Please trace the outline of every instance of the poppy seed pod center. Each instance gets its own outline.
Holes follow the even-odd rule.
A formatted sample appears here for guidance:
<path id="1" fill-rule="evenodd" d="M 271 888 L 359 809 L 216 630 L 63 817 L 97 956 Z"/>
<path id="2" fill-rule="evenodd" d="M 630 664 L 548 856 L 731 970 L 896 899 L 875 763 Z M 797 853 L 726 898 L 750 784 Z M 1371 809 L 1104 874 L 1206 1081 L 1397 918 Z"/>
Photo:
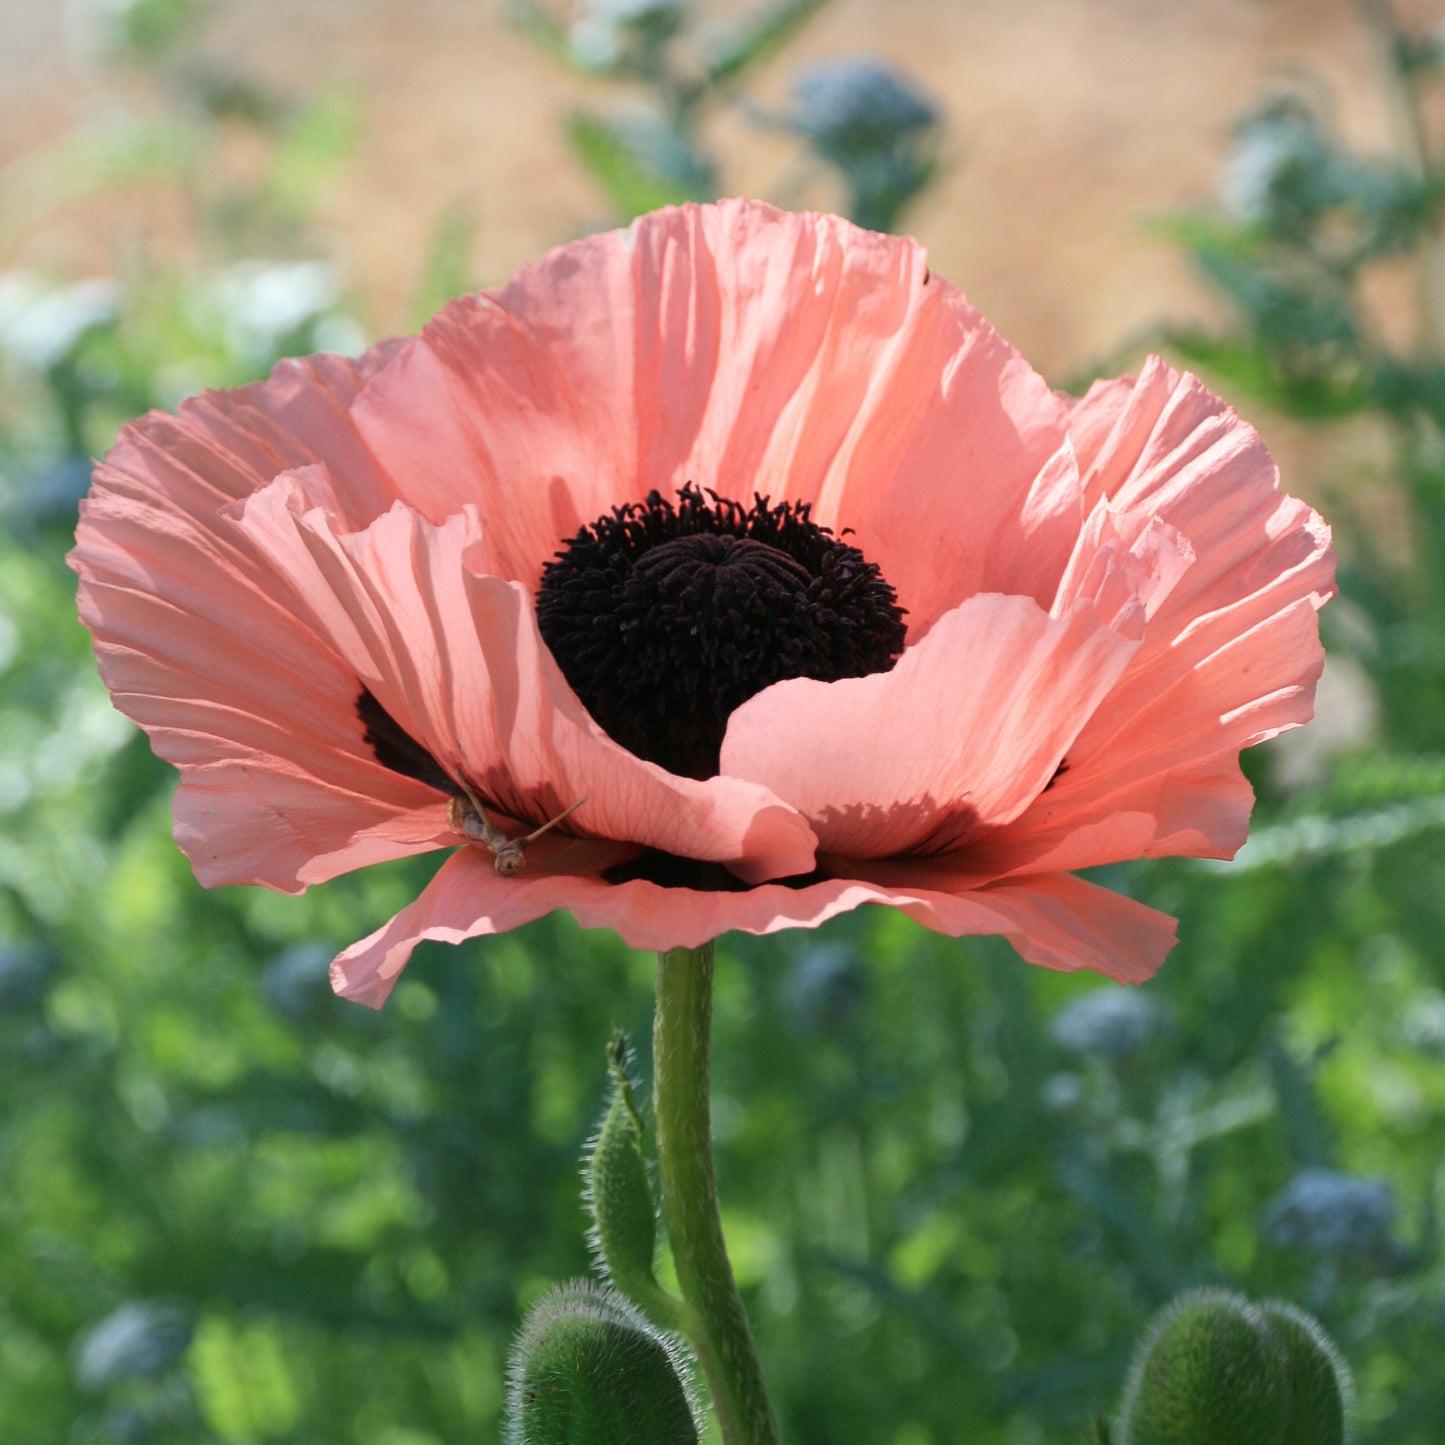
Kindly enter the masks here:
<path id="1" fill-rule="evenodd" d="M 906 629 L 895 591 L 860 551 L 810 519 L 808 504 L 773 504 L 758 496 L 750 508 L 688 483 L 672 503 L 653 490 L 644 502 L 618 507 L 580 530 L 545 566 L 537 599 L 538 628 L 564 675 L 601 727 L 631 752 L 682 776 L 714 777 L 729 716 L 740 704 L 777 681 L 801 677 L 829 681 L 888 671 L 902 652 Z"/>

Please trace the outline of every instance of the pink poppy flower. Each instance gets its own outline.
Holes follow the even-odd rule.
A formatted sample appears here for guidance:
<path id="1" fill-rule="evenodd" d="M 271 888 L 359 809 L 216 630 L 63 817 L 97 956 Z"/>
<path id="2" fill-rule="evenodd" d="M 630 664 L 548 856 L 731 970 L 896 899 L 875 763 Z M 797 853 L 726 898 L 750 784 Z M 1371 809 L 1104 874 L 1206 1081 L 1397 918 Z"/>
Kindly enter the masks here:
<path id="1" fill-rule="evenodd" d="M 98 470 L 71 559 L 105 682 L 179 771 L 175 833 L 203 885 L 246 883 L 293 891 L 383 858 L 455 848 L 414 904 L 335 960 L 337 990 L 379 1006 L 418 941 L 497 933 L 560 907 L 641 949 L 693 946 L 724 932 L 809 927 L 866 903 L 888 905 L 945 934 L 1003 933 L 1030 962 L 1142 980 L 1173 946 L 1174 921 L 1070 873 L 1140 855 L 1230 856 L 1244 840 L 1252 799 L 1238 751 L 1307 720 L 1322 659 L 1315 612 L 1334 589 L 1329 533 L 1317 514 L 1281 491 L 1257 434 L 1199 383 L 1157 360 L 1076 400 L 1053 392 L 906 240 L 741 201 L 663 211 L 555 251 L 500 290 L 455 300 L 416 338 L 382 345 L 355 362 L 322 356 L 282 363 L 265 383 L 197 398 L 129 425 Z M 525 869 L 503 873 L 484 839 L 527 834 L 574 808 L 525 847 Z"/>

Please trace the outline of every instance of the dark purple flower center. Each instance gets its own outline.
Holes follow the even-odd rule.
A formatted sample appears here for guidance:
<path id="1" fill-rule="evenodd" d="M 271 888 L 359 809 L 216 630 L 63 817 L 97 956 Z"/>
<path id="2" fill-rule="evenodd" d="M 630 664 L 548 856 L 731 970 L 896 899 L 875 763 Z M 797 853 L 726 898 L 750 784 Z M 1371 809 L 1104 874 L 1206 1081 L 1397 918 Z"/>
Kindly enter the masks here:
<path id="1" fill-rule="evenodd" d="M 888 671 L 903 649 L 906 628 L 894 589 L 859 551 L 810 519 L 808 504 L 772 504 L 758 496 L 750 509 L 688 483 L 672 503 L 653 490 L 644 502 L 617 508 L 580 530 L 544 567 L 536 608 L 541 634 L 566 678 L 599 724 L 621 745 L 677 774 L 701 778 L 715 775 L 729 715 L 741 704 L 776 681 L 801 677 L 830 681 Z"/>
<path id="2" fill-rule="evenodd" d="M 796 676 L 828 681 L 890 670 L 903 648 L 906 628 L 894 590 L 860 552 L 811 520 L 807 504 L 773 505 L 758 497 L 750 508 L 687 484 L 672 503 L 653 491 L 644 502 L 617 508 L 581 530 L 545 565 L 536 603 L 541 633 L 562 671 L 598 723 L 621 745 L 677 774 L 704 778 L 717 774 L 721 745 L 731 711 L 771 683 Z M 473 797 L 476 781 L 453 780 L 425 747 L 398 725 L 368 688 L 360 686 L 356 706 L 366 743 L 379 763 L 454 798 Z M 641 877 L 665 887 L 736 890 L 745 886 L 722 866 L 648 851 L 603 875 L 615 883 Z M 506 816 L 533 822 L 524 799 L 487 796 L 480 801 Z"/>

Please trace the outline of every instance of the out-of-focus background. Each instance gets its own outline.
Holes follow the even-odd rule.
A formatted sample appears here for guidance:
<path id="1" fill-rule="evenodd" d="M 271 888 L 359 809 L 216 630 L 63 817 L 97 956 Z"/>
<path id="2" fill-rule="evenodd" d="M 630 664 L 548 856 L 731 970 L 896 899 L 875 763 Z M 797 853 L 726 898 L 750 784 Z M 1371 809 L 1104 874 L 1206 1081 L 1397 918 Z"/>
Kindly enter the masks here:
<path id="1" fill-rule="evenodd" d="M 207 385 L 238 385 L 292 351 L 356 349 L 557 244 L 666 200 L 744 192 L 904 231 L 1056 385 L 1079 388 L 1158 349 L 1201 372 L 1264 431 L 1287 477 L 1337 524 L 1344 595 L 1325 615 L 1331 654 L 1316 725 L 1247 760 L 1260 795 L 1257 835 L 1235 865 L 1162 862 L 1109 870 L 1109 883 L 1180 916 L 1182 943 L 1154 984 L 1138 992 L 1028 969 L 997 941 L 947 942 L 886 914 L 855 915 L 815 933 L 723 941 L 719 974 L 716 1119 L 726 1227 L 789 1441 L 880 1445 L 1066 1445 L 1116 1404 L 1132 1341 L 1154 1307 L 1191 1283 L 1287 1296 L 1319 1314 L 1356 1370 L 1362 1445 L 1437 1445 L 1445 1428 L 1445 1285 L 1436 1219 L 1445 1150 L 1445 279 L 1441 237 L 1445 14 L 1437 0 L 737 0 L 556 0 L 0 0 L 0 1425 L 16 1445 L 284 1441 L 430 1445 L 498 1438 L 506 1344 L 528 1302 L 587 1264 L 574 1161 L 603 1101 L 607 1031 L 621 1023 L 647 1052 L 651 962 L 560 917 L 460 951 L 425 947 L 379 1017 L 329 997 L 325 962 L 411 896 L 436 860 L 374 870 L 298 897 L 198 889 L 168 836 L 170 778 L 99 687 L 62 560 L 89 468 L 127 418 Z"/>
<path id="2" fill-rule="evenodd" d="M 908 229 L 926 243 L 935 263 L 1045 372 L 1066 377 L 1167 316 L 1198 316 L 1207 305 L 1184 257 L 1149 233 L 1148 217 L 1213 196 L 1233 124 L 1272 87 L 1299 86 L 1323 100 L 1343 134 L 1368 151 L 1388 145 L 1397 117 L 1377 78 L 1379 59 L 1355 0 L 834 0 L 793 33 L 708 123 L 724 192 L 831 210 L 843 205 L 841 186 L 797 164 L 796 147 L 756 118 L 788 111 L 798 70 L 827 59 L 868 54 L 895 66 L 938 106 L 947 123 L 940 182 L 907 215 Z M 377 332 L 411 325 L 419 276 L 440 217 L 450 211 L 475 220 L 466 263 L 478 283 L 501 282 L 521 263 L 611 216 L 567 139 L 566 119 L 580 107 L 625 104 L 609 81 L 566 70 L 516 27 L 503 0 L 213 0 L 159 77 L 149 68 L 117 70 L 102 36 L 128 8 L 121 0 L 5 0 L 0 23 L 0 163 L 37 165 L 37 150 L 77 131 L 95 137 L 174 114 L 177 88 L 242 80 L 274 104 L 301 108 L 326 95 L 348 110 L 347 161 L 307 198 L 320 245 L 341 268 Z M 145 244 L 165 259 L 196 254 L 196 217 L 184 198 L 155 185 L 123 184 L 102 197 L 65 198 L 63 179 L 35 177 L 2 234 L 6 261 L 106 274 L 119 244 Z M 207 160 L 219 170 L 196 184 L 212 196 L 253 176 L 257 158 L 238 124 Z M 750 12 L 740 0 L 693 7 L 721 28 Z M 1399 10 L 1424 25 L 1441 6 L 1419 0 Z"/>

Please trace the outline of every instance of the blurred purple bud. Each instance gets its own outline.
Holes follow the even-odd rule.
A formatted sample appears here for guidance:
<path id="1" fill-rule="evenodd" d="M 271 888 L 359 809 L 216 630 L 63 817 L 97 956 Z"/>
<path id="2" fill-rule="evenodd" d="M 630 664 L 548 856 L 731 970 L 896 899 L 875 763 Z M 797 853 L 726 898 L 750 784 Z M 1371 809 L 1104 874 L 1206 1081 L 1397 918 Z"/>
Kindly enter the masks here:
<path id="1" fill-rule="evenodd" d="M 261 974 L 261 990 L 268 1004 L 280 1015 L 294 1022 L 301 1022 L 316 1014 L 333 1000 L 329 980 L 329 967 L 335 949 L 313 942 L 296 944 L 285 949 L 267 963 Z"/>
<path id="2" fill-rule="evenodd" d="M 792 120 L 797 129 L 811 140 L 823 155 L 841 162 L 887 150 L 935 126 L 940 118 L 936 107 L 902 73 L 872 57 L 861 55 L 835 58 L 806 67 L 796 74 L 792 86 L 796 107 Z"/>
<path id="3" fill-rule="evenodd" d="M 1395 1214 L 1395 1204 L 1387 1181 L 1366 1179 L 1318 1167 L 1302 1170 L 1288 1186 L 1264 1207 L 1264 1233 L 1271 1243 L 1281 1247 L 1302 1249 L 1320 1255 L 1334 1257 L 1371 1254 L 1381 1246 Z"/>
<path id="4" fill-rule="evenodd" d="M 41 941 L 0 941 L 0 1005 L 7 1013 L 38 1009 L 43 1002 L 49 983 L 58 963 L 57 955 L 51 946 Z"/>
<path id="5" fill-rule="evenodd" d="M 1306 223 L 1327 201 L 1323 186 L 1331 154 L 1312 112 L 1295 97 L 1281 97 L 1241 125 L 1224 167 L 1220 185 L 1221 198 L 1227 210 L 1244 221 L 1281 227 Z"/>
<path id="6" fill-rule="evenodd" d="M 685 0 L 586 0 L 568 32 L 569 48 L 576 62 L 588 69 L 606 71 L 637 59 L 669 40 L 680 28 L 686 8 Z"/>
<path id="7" fill-rule="evenodd" d="M 1051 1021 L 1050 1032 L 1056 1044 L 1068 1053 L 1121 1060 L 1135 1053 L 1160 1035 L 1170 1023 L 1166 1005 L 1156 997 L 1131 988 L 1109 986 L 1094 989 L 1061 1007 Z"/>
<path id="8" fill-rule="evenodd" d="M 867 1001 L 868 990 L 866 975 L 854 950 L 839 944 L 823 944 L 803 951 L 790 970 L 782 988 L 783 1001 L 797 1028 L 808 1034 L 835 1033 L 845 1029 Z"/>
<path id="9" fill-rule="evenodd" d="M 158 1375 L 178 1361 L 189 1347 L 194 1328 L 186 1311 L 175 1303 L 139 1300 L 127 1302 L 81 1335 L 76 1344 L 75 1375 L 83 1389 L 98 1390 L 118 1380 Z"/>

